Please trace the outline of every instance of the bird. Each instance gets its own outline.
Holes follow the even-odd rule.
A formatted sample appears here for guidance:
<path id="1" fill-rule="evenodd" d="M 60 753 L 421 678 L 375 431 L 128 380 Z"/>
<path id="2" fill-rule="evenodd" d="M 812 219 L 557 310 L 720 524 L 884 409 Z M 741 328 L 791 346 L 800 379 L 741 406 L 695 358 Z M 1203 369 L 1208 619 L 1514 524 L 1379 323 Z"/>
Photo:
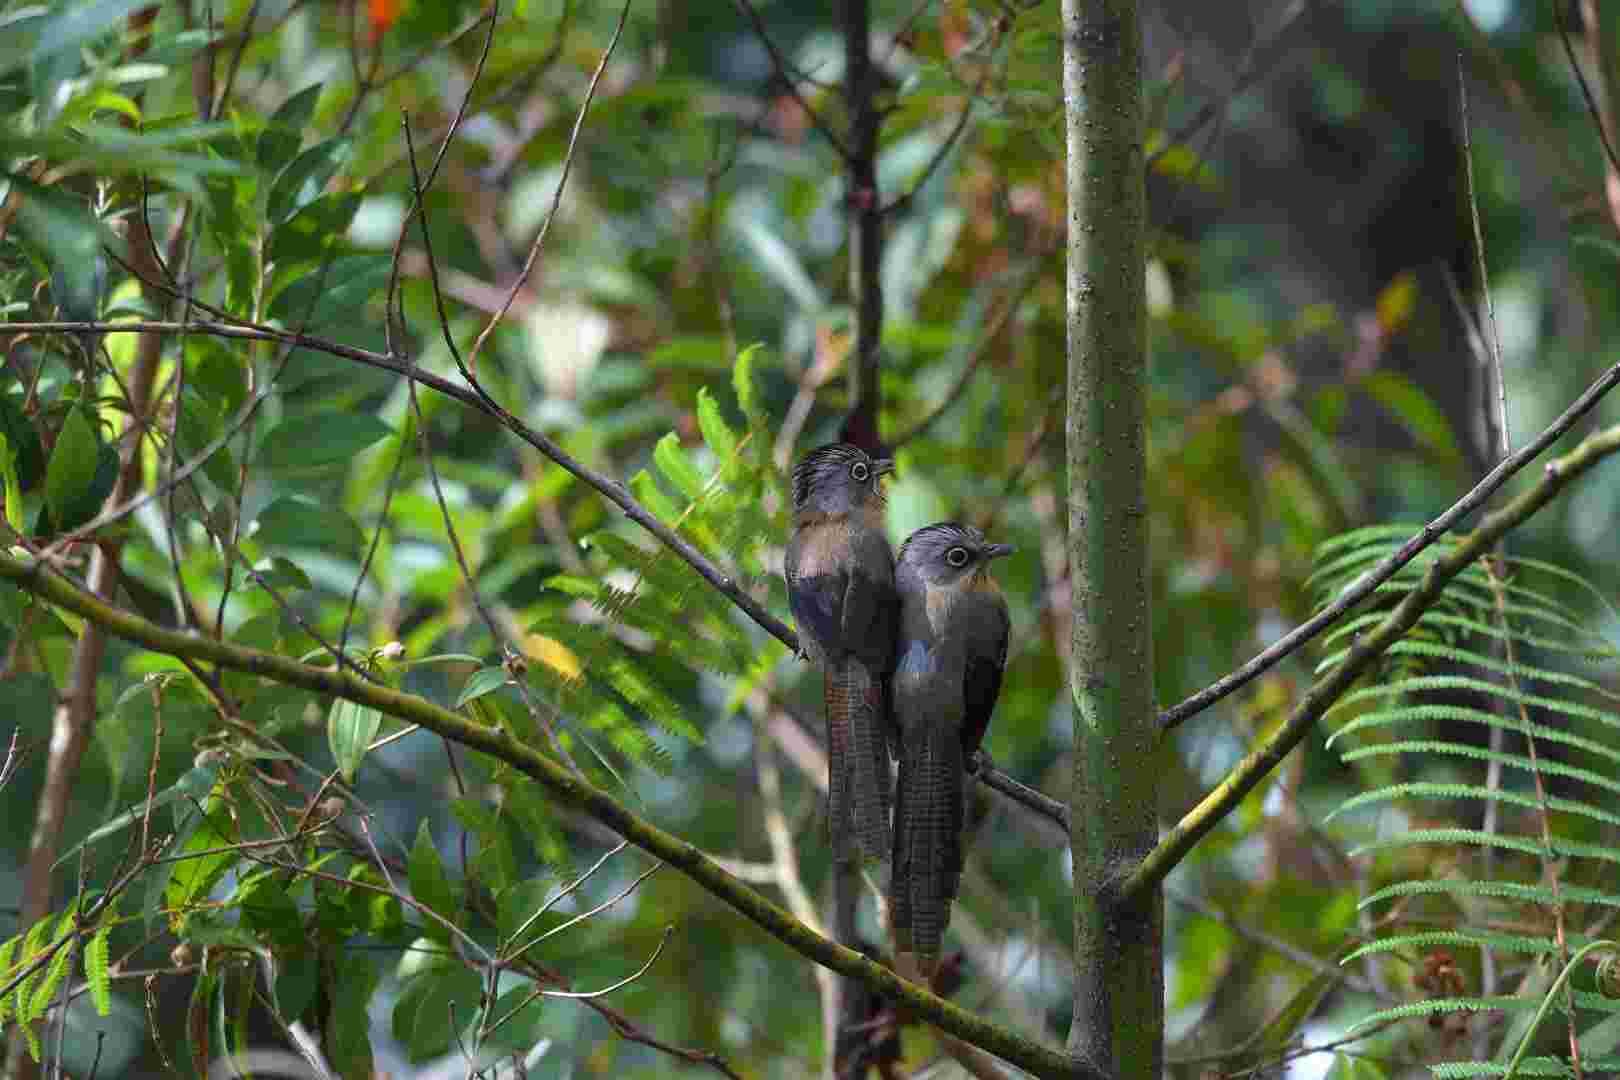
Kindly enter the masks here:
<path id="1" fill-rule="evenodd" d="M 966 770 L 980 748 L 999 694 L 1007 657 L 1009 618 L 1005 598 L 988 572 L 991 561 L 1014 552 L 1009 545 L 988 543 L 979 528 L 943 521 L 918 529 L 902 543 L 895 571 L 901 612 L 890 696 L 900 773 L 895 798 L 889 908 L 897 955 L 925 976 L 932 976 L 961 876 Z"/>
<path id="2" fill-rule="evenodd" d="M 783 559 L 789 602 L 797 623 L 801 651 L 824 672 L 829 776 L 829 839 L 836 862 L 885 861 L 891 852 L 889 817 L 891 783 L 886 682 L 892 661 L 898 612 L 892 548 L 885 533 L 881 477 L 893 471 L 893 460 L 873 457 L 855 445 L 834 442 L 809 451 L 792 471 L 793 531 Z"/>

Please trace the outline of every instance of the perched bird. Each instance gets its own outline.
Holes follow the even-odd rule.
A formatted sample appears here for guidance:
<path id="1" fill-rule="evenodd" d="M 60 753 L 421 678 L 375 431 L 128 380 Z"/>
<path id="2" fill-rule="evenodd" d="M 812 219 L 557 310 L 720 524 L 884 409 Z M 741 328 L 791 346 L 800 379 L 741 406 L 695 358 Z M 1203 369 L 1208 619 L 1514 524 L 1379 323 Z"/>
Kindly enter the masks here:
<path id="1" fill-rule="evenodd" d="M 1014 550 L 1006 544 L 988 544 L 979 529 L 947 521 L 916 530 L 902 545 L 895 573 L 902 613 L 890 694 L 898 741 L 899 776 L 894 815 L 894 849 L 889 908 L 897 954 L 914 953 L 918 969 L 927 977 L 935 967 L 961 874 L 966 765 L 978 749 L 998 697 L 1006 659 L 1010 623 L 1005 599 L 987 571 L 991 561 Z"/>
<path id="2" fill-rule="evenodd" d="M 794 528 L 784 559 L 785 578 L 803 652 L 824 670 L 829 774 L 829 830 L 834 859 L 848 863 L 856 852 L 876 861 L 890 854 L 889 820 L 890 778 L 885 684 L 892 660 L 898 611 L 892 550 L 884 532 L 881 477 L 894 468 L 891 460 L 874 459 L 854 445 L 835 443 L 812 450 L 795 467 L 792 480 Z"/>

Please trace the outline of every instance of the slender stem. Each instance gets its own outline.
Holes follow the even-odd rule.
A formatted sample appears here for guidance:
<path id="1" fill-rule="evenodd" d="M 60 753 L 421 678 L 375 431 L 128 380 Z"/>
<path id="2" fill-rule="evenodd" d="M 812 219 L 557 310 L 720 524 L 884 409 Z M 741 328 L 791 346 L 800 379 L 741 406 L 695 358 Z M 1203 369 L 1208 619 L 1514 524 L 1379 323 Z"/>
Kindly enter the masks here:
<path id="1" fill-rule="evenodd" d="M 1243 666 L 1161 714 L 1160 728 L 1169 730 L 1244 686 L 1321 633 L 1467 516 L 1480 507 L 1511 478 L 1575 425 L 1620 381 L 1620 363 L 1607 369 L 1556 419 L 1534 439 L 1502 461 L 1471 490 L 1343 592 L 1329 606 L 1247 662 Z"/>
<path id="2" fill-rule="evenodd" d="M 1569 454 L 1548 463 L 1539 483 L 1484 519 L 1477 529 L 1432 563 L 1419 587 L 1410 592 L 1376 627 L 1361 635 L 1342 661 L 1312 685 L 1285 724 L 1251 750 L 1216 788 L 1175 825 L 1140 865 L 1118 884 L 1121 897 L 1131 897 L 1157 885 L 1304 737 L 1320 717 L 1379 656 L 1404 635 L 1439 598 L 1446 584 L 1474 561 L 1488 553 L 1497 540 L 1541 509 L 1571 482 L 1620 449 L 1620 425 L 1590 436 Z"/>
<path id="3" fill-rule="evenodd" d="M 102 601 L 35 557 L 0 551 L 0 577 L 41 599 L 76 613 L 111 634 L 163 654 L 185 657 L 368 706 L 408 723 L 414 723 L 512 766 L 537 781 L 552 799 L 595 820 L 682 873 L 750 921 L 797 952 L 849 978 L 855 978 L 930 1023 L 1039 1076 L 1104 1079 L 1104 1074 L 1074 1061 L 1067 1054 L 965 1010 L 896 975 L 893 971 L 816 933 L 703 855 L 696 846 L 655 826 L 607 794 L 503 730 L 488 727 L 420 697 L 366 681 L 348 671 L 307 665 L 283 656 L 169 629 Z"/>

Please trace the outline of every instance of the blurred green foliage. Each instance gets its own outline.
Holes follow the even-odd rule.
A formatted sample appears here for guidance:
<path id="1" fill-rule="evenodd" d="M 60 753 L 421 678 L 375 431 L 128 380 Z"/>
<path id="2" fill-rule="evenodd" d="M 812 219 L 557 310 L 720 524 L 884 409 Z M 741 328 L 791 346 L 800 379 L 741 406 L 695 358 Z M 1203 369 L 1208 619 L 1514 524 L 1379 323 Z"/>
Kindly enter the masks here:
<path id="1" fill-rule="evenodd" d="M 822 6 L 759 2 L 759 16 L 795 72 L 796 97 L 747 17 L 729 5 L 632 5 L 552 210 L 576 118 L 619 15 L 617 6 L 528 0 L 501 7 L 495 32 L 467 0 L 345 4 L 59 0 L 0 11 L 0 317 L 9 322 L 155 318 L 262 322 L 412 361 L 447 379 L 510 293 L 513 307 L 477 358 L 477 376 L 495 401 L 630 492 L 778 614 L 788 461 L 838 431 L 852 334 L 841 159 L 803 110 L 842 131 L 841 26 Z M 1212 4 L 1147 4 L 1152 318 L 1150 461 L 1156 690 L 1166 706 L 1218 677 L 1310 612 L 1312 553 L 1324 538 L 1369 522 L 1430 518 L 1484 471 L 1477 373 L 1447 276 L 1484 327 L 1459 154 L 1456 53 L 1469 89 L 1474 174 L 1516 445 L 1553 416 L 1605 362 L 1620 331 L 1616 220 L 1604 196 L 1604 153 L 1543 4 L 1256 5 L 1254 26 Z M 673 873 L 657 874 L 589 920 L 566 922 L 624 893 L 647 864 L 623 851 L 533 923 L 525 922 L 615 842 L 499 767 L 372 713 L 244 676 L 195 671 L 111 639 L 97 674 L 94 738 L 72 775 L 49 922 L 20 923 L 22 881 L 79 623 L 0 586 L 0 716 L 15 717 L 22 755 L 0 791 L 0 937 L 70 935 L 63 910 L 115 885 L 148 831 L 185 859 L 155 866 L 79 927 L 96 1006 L 69 1010 L 69 1067 L 84 1071 L 103 1031 L 102 1076 L 201 1071 L 225 1048 L 283 1041 L 275 1014 L 331 1032 L 325 1051 L 346 1076 L 456 1055 L 481 1006 L 510 1017 L 487 1045 L 535 1055 L 536 1074 L 664 1075 L 676 1060 L 630 1034 L 718 1054 L 747 1076 L 805 1075 L 822 1054 L 815 982 L 806 966 Z M 47 544 L 93 521 L 137 441 L 130 490 L 163 492 L 96 536 L 119 544 L 117 602 L 158 621 L 313 660 L 335 648 L 374 676 L 554 748 L 629 804 L 783 896 L 766 821 L 785 824 L 797 879 L 822 904 L 829 878 L 817 784 L 818 679 L 582 483 L 472 409 L 340 356 L 238 337 L 10 333 L 0 324 L 0 469 L 9 528 Z M 1010 671 L 986 748 L 1001 768 L 1062 798 L 1072 737 L 1063 675 L 1068 633 L 1058 5 L 873 3 L 884 122 L 879 175 L 888 218 L 881 432 L 906 434 L 888 504 L 893 538 L 944 516 L 973 521 L 1020 552 L 997 567 L 1014 612 Z M 1172 877 L 1164 947 L 1175 1059 L 1243 1045 L 1253 1065 L 1342 1034 L 1380 1000 L 1422 997 L 1409 955 L 1346 985 L 1253 942 L 1254 927 L 1330 964 L 1372 930 L 1354 903 L 1414 854 L 1346 855 L 1356 830 L 1327 812 L 1391 776 L 1371 759 L 1347 764 L 1314 738 Z M 999 800 L 979 827 L 954 926 L 968 962 L 961 1002 L 1061 1040 L 1068 1021 L 1069 880 L 1061 835 Z M 1295 703 L 1315 661 L 1299 656 L 1179 731 L 1158 761 L 1170 821 Z M 1611 467 L 1513 540 L 1514 550 L 1574 567 L 1612 595 L 1619 565 Z M 1394 1075 L 1480 1034 L 1414 1024 L 1381 1029 L 1336 1075 Z M 94 975 L 107 942 L 124 971 L 179 965 L 154 988 L 155 1047 L 138 983 Z M 492 952 L 533 942 L 490 995 L 461 936 Z M 1592 51 L 1572 21 L 1598 96 L 1618 83 L 1612 33 Z M 651 955 L 676 928 L 648 973 L 599 1003 L 532 996 L 615 984 Z M 21 986 L 11 1016 L 41 1016 L 48 979 Z M 429 186 L 418 217 L 402 118 Z M 1468 855 L 1442 849 L 1401 874 L 1420 878 Z M 1616 626 L 1579 597 L 1573 609 L 1607 640 Z M 908 1027 L 907 1063 L 927 1060 L 930 1036 Z M 530 244 L 549 221 L 545 248 L 519 288 Z M 156 404 L 130 439 L 131 397 Z M 470 89 L 467 115 L 440 159 L 441 142 Z M 1410 780 L 1457 779 L 1431 759 Z M 60 549 L 82 573 L 90 544 Z"/>

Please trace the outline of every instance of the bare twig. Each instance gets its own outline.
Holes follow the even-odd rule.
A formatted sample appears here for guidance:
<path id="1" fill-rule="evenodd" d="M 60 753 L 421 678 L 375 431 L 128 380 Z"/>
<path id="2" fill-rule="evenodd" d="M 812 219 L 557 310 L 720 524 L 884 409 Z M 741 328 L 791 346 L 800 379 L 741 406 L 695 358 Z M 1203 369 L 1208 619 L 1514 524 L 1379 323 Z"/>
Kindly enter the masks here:
<path id="1" fill-rule="evenodd" d="M 235 320 L 179 322 L 145 321 L 115 322 L 45 322 L 5 324 L 6 332 L 109 333 L 149 332 L 206 333 L 225 338 L 275 341 L 295 347 L 313 349 L 405 376 L 498 420 L 514 434 L 613 503 L 627 516 L 672 550 L 712 586 L 792 651 L 797 651 L 796 633 L 769 613 L 691 544 L 639 504 L 630 494 L 626 486 L 587 467 L 546 436 L 532 429 L 498 404 L 474 391 L 420 368 L 407 360 L 301 333 Z M 133 511 L 147 500 L 147 495 L 108 510 L 84 528 L 94 530 Z M 180 471 L 189 476 L 228 436 L 226 432 Z"/>
<path id="2" fill-rule="evenodd" d="M 752 922 L 807 957 L 846 976 L 856 978 L 919 1017 L 1036 1074 L 1102 1080 L 1102 1073 L 1065 1052 L 956 1006 L 897 976 L 894 972 L 809 930 L 778 906 L 723 871 L 691 845 L 643 819 L 621 803 L 505 731 L 487 727 L 420 697 L 365 682 L 349 672 L 303 664 L 290 658 L 162 627 L 95 597 L 34 556 L 0 550 L 0 578 L 104 627 L 108 632 L 163 654 L 179 655 L 365 705 L 409 723 L 416 723 L 505 762 L 536 780 L 556 802 L 595 820 L 674 868 Z M 328 878 L 347 887 L 369 887 L 369 883 L 327 875 L 277 860 L 272 864 L 300 875 Z M 1569 461 L 1570 476 L 1585 470 L 1585 462 Z"/>
<path id="3" fill-rule="evenodd" d="M 1611 141 L 1601 106 L 1589 83 L 1575 54 L 1561 6 L 1557 2 L 1550 4 L 1559 37 L 1572 73 L 1575 77 L 1590 116 L 1596 128 L 1610 168 L 1620 174 L 1620 157 Z"/>
<path id="4" fill-rule="evenodd" d="M 1251 42 L 1238 68 L 1236 79 L 1227 94 L 1217 100 L 1207 102 L 1179 129 L 1167 138 L 1164 145 L 1147 157 L 1144 168 L 1149 172 L 1172 149 L 1191 138 L 1213 119 L 1223 114 L 1232 101 L 1247 91 L 1268 73 L 1258 61 L 1260 54 L 1270 49 L 1306 9 L 1311 0 L 1292 0 L 1283 9 L 1274 28 L 1263 36 Z"/>
<path id="5" fill-rule="evenodd" d="M 1237 920 L 1218 908 L 1196 897 L 1167 888 L 1165 896 L 1170 902 L 1189 909 L 1217 923 L 1243 938 L 1273 951 L 1315 974 L 1342 980 L 1346 986 L 1363 993 L 1376 994 L 1376 988 L 1367 980 L 1336 964 L 1313 955 L 1272 934 Z"/>
<path id="6" fill-rule="evenodd" d="M 1430 564 L 1420 584 L 1374 627 L 1361 634 L 1339 663 L 1314 682 L 1284 723 L 1253 748 L 1205 798 L 1168 831 L 1150 853 L 1118 883 L 1116 893 L 1125 903 L 1153 888 L 1306 736 L 1323 714 L 1393 643 L 1401 638 L 1439 598 L 1446 584 L 1493 547 L 1500 538 L 1536 513 L 1573 481 L 1620 449 L 1620 427 L 1611 427 L 1589 437 L 1567 455 L 1548 462 L 1538 483 L 1502 508 L 1487 515 L 1470 535 Z"/>
<path id="7" fill-rule="evenodd" d="M 1620 380 L 1620 363 L 1609 368 L 1583 391 L 1561 415 L 1531 441 L 1495 466 L 1474 488 L 1341 593 L 1335 601 L 1236 670 L 1159 715 L 1161 730 L 1169 730 L 1239 689 L 1317 636 L 1473 511 L 1481 507 L 1499 488 L 1584 417 Z"/>
<path id="8" fill-rule="evenodd" d="M 1474 179 L 1467 93 L 1460 53 L 1458 57 L 1459 110 L 1465 171 L 1466 197 L 1470 212 L 1476 269 L 1490 329 L 1489 341 L 1475 319 L 1470 318 L 1448 269 L 1447 281 L 1453 291 L 1474 352 L 1480 387 L 1480 404 L 1485 438 L 1484 457 L 1493 464 L 1506 459 L 1512 451 L 1505 396 L 1505 377 L 1500 336 L 1495 315 Z M 1502 779 L 1501 753 L 1505 743 L 1505 727 L 1493 724 L 1488 741 L 1492 754 L 1487 766 L 1485 787 L 1490 793 L 1500 790 Z M 1488 946 L 1481 948 L 1481 995 L 1494 994 L 1498 972 L 1495 951 Z M 1498 830 L 1500 805 L 1497 799 L 1485 799 L 1481 831 L 1491 836 Z M 1482 852 L 1485 879 L 1491 878 L 1496 855 L 1495 847 L 1486 844 Z M 1504 639 L 1499 644 L 1511 678 L 1512 654 L 1504 620 Z M 1483 1029 L 1475 1033 L 1476 1052 L 1482 1057 L 1491 1035 Z M 1486 559 L 1487 572 L 1500 601 L 1500 582 L 1492 560 Z M 1499 560 L 1505 553 L 1505 543 L 1498 543 L 1495 554 Z M 1559 940 L 1563 940 L 1561 906 L 1559 910 Z M 1495 706 L 1501 710 L 1505 704 L 1498 701 Z"/>
<path id="9" fill-rule="evenodd" d="M 762 19 L 749 0 L 734 0 L 736 7 L 748 18 L 756 34 L 768 52 L 789 94 L 804 111 L 811 124 L 829 143 L 842 158 L 849 159 L 850 152 L 843 140 L 830 128 L 798 90 L 796 79 L 810 81 L 806 75 L 794 68 L 778 48 L 766 30 Z"/>
<path id="10" fill-rule="evenodd" d="M 978 342 L 939 403 L 911 427 L 889 441 L 890 448 L 897 448 L 925 434 L 961 397 L 991 350 L 993 343 L 1000 337 L 1025 297 L 1038 279 L 1037 268 L 1041 261 L 1036 257 L 1017 276 L 1017 281 L 988 327 L 981 334 Z"/>
<path id="11" fill-rule="evenodd" d="M 547 214 L 517 278 L 511 285 L 505 300 L 477 337 L 468 357 L 467 368 L 463 373 L 476 372 L 477 359 L 486 341 L 506 315 L 519 292 L 523 289 L 538 258 L 556 215 L 573 165 L 580 133 L 605 69 L 620 39 L 631 8 L 631 0 L 626 0 L 611 38 L 592 76 L 569 138 L 556 188 Z"/>

